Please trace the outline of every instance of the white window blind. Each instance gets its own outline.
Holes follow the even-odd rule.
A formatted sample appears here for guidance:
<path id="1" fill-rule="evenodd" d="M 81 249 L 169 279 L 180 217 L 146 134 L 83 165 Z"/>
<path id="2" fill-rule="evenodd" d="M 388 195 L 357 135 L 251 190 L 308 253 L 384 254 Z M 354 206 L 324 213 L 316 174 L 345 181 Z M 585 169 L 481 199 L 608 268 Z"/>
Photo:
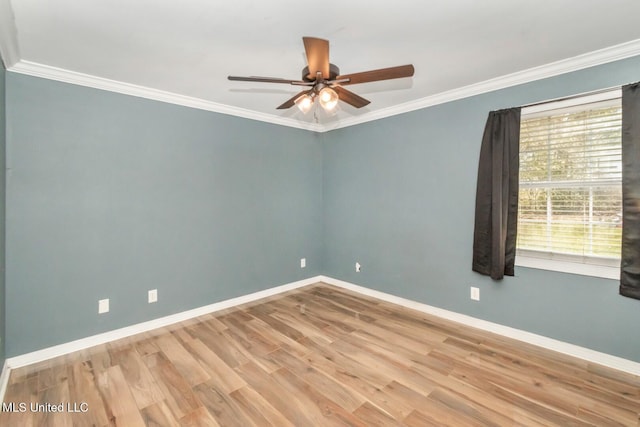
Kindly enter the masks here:
<path id="1" fill-rule="evenodd" d="M 529 114 L 523 113 L 521 121 L 520 148 L 519 203 L 517 240 L 517 254 L 573 262 L 601 265 L 614 265 L 620 256 L 622 221 L 621 170 L 621 107 L 619 98 Z"/>

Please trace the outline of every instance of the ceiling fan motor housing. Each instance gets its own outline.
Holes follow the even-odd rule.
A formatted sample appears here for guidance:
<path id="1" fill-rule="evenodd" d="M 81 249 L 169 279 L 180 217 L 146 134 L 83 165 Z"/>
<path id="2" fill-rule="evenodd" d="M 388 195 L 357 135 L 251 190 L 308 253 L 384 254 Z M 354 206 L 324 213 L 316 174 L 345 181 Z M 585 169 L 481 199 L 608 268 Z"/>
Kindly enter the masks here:
<path id="1" fill-rule="evenodd" d="M 336 65 L 329 63 L 329 76 L 324 76 L 324 80 L 334 80 L 340 73 L 339 69 Z M 310 77 L 309 67 L 307 66 L 302 69 L 302 80 L 307 82 L 311 82 L 316 81 L 315 72 L 312 77 Z"/>

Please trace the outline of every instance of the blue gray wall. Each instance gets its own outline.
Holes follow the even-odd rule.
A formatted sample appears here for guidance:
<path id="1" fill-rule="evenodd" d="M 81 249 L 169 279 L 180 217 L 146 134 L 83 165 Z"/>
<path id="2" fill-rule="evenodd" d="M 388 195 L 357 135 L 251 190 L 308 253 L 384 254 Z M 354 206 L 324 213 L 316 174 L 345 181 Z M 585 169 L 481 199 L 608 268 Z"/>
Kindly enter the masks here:
<path id="1" fill-rule="evenodd" d="M 640 301 L 619 296 L 617 281 L 517 267 L 516 276 L 499 282 L 471 272 L 476 177 L 481 138 L 487 115 L 490 111 L 627 83 L 640 80 L 640 57 L 576 72 L 331 132 L 324 136 L 324 274 L 333 277 L 435 306 L 597 350 L 640 362 L 640 349 L 637 327 L 640 323 Z M 469 299 L 469 286 L 480 286 L 481 300 L 475 303 Z M 355 273 L 355 261 L 362 263 L 362 272 Z"/>
<path id="2" fill-rule="evenodd" d="M 6 114 L 5 87 L 6 71 L 1 60 L 0 63 L 0 369 L 4 365 L 5 355 L 5 309 L 6 305 L 5 292 L 5 204 L 6 182 L 5 162 L 6 154 Z"/>
<path id="3" fill-rule="evenodd" d="M 518 267 L 516 276 L 497 283 L 470 271 L 476 175 L 481 136 L 488 111 L 640 80 L 640 58 L 634 58 L 319 135 L 298 130 L 15 74 L 6 73 L 7 160 L 6 207 L 6 292 L 6 346 L 6 356 L 13 356 L 312 276 L 323 274 L 422 302 L 634 360 L 640 361 L 640 347 L 631 325 L 640 324 L 640 302 L 618 296 L 616 281 Z M 97 300 L 110 297 L 111 313 L 97 315 Z M 471 302 L 468 293 L 470 285 L 481 287 L 481 302 Z M 148 288 L 159 290 L 159 303 L 146 304 Z M 307 257 L 307 269 L 299 269 L 299 258 Z M 356 260 L 364 266 L 361 274 L 353 271 Z"/>
<path id="4" fill-rule="evenodd" d="M 322 150 L 319 137 L 309 132 L 31 77 L 8 72 L 6 85 L 8 137 L 7 142 L 7 274 L 6 353 L 9 357 L 321 274 L 322 236 Z M 110 298 L 111 312 L 98 316 L 98 299 Z M 158 289 L 159 303 L 147 305 L 147 290 Z M 307 268 L 300 269 L 301 257 L 307 258 Z"/>

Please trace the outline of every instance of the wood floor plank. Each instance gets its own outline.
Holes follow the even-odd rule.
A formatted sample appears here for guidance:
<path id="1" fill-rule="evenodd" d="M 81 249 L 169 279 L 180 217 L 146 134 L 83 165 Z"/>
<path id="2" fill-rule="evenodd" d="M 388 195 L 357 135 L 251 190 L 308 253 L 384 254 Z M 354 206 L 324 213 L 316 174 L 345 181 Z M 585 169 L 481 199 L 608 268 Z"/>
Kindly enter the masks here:
<path id="1" fill-rule="evenodd" d="M 181 418 L 179 421 L 180 426 L 185 427 L 222 427 L 215 419 L 213 415 L 203 406 L 202 406 Z"/>
<path id="2" fill-rule="evenodd" d="M 382 411 L 377 407 L 368 402 L 365 402 L 352 413 L 368 426 L 385 427 L 393 427 L 403 425 L 387 413 Z"/>
<path id="3" fill-rule="evenodd" d="M 404 420 L 404 424 L 410 427 L 438 426 L 439 427 L 481 427 L 482 424 L 452 411 L 447 408 L 432 403 L 428 406 L 424 407 L 420 410 L 416 409 L 408 416 Z"/>
<path id="4" fill-rule="evenodd" d="M 544 419 L 546 424 L 551 425 L 588 425 L 582 422 L 572 415 L 577 409 L 576 403 L 572 401 L 561 401 L 557 402 L 551 401 L 542 393 L 533 389 L 524 390 L 524 384 L 511 382 L 506 384 L 504 379 L 499 378 L 494 374 L 484 372 L 474 369 L 473 372 L 467 371 L 463 374 L 465 381 L 483 390 L 494 397 L 517 407 L 526 412 L 533 413 L 538 417 Z M 458 377 L 458 371 L 454 370 L 452 374 L 454 377 Z"/>
<path id="5" fill-rule="evenodd" d="M 146 407 L 141 410 L 141 414 L 144 422 L 147 427 L 155 427 L 174 426 L 179 424 L 169 407 L 164 401 L 159 401 Z"/>
<path id="6" fill-rule="evenodd" d="M 329 376 L 311 367 L 303 360 L 281 349 L 271 354 L 284 366 L 296 375 L 316 389 L 322 394 L 338 404 L 343 408 L 351 412 L 355 410 L 363 404 L 367 399 L 362 395 L 336 381 Z"/>
<path id="7" fill-rule="evenodd" d="M 185 345 L 185 349 L 189 350 L 199 362 L 204 369 L 207 370 L 210 376 L 215 382 L 217 386 L 225 393 L 229 394 L 238 389 L 245 386 L 246 382 L 229 366 L 201 341 L 198 338 Z"/>
<path id="8" fill-rule="evenodd" d="M 371 383 L 367 379 L 367 374 L 365 369 L 355 369 L 346 362 L 340 354 L 329 348 L 316 347 L 314 352 L 307 355 L 305 359 L 309 365 L 322 372 L 328 375 L 338 382 L 360 394 L 364 395 L 372 405 L 395 418 L 400 419 L 406 414 L 413 410 L 410 404 L 400 399 L 396 399 L 392 396 L 386 393 L 384 389 Z M 374 379 L 374 383 L 378 381 Z"/>
<path id="9" fill-rule="evenodd" d="M 92 369 L 96 374 L 104 371 L 113 365 L 111 363 L 111 358 L 107 344 L 103 344 L 96 346 L 89 349 L 89 356 L 88 358 Z"/>
<path id="10" fill-rule="evenodd" d="M 279 348 L 284 348 L 291 353 L 299 355 L 304 355 L 308 351 L 305 347 L 295 340 L 277 330 L 272 329 L 272 327 L 264 322 L 260 319 L 255 319 L 245 324 L 246 328 L 255 332 L 266 339 L 271 341 L 275 347 L 273 351 L 277 350 Z"/>
<path id="11" fill-rule="evenodd" d="M 365 312 L 369 314 L 380 313 L 378 308 L 379 302 L 374 300 L 364 301 L 361 297 L 350 294 L 334 287 L 326 287 L 318 286 L 308 291 L 309 294 L 322 298 L 323 301 L 331 302 L 347 310 L 363 313 Z"/>
<path id="12" fill-rule="evenodd" d="M 238 404 L 242 409 L 252 420 L 256 425 L 261 426 L 286 427 L 295 427 L 289 420 L 276 409 L 260 394 L 252 388 L 247 386 L 233 391 L 230 395 Z"/>
<path id="13" fill-rule="evenodd" d="M 316 325 L 308 321 L 308 319 L 303 315 L 299 315 L 295 312 L 291 313 L 287 313 L 278 311 L 270 315 L 283 323 L 288 323 L 295 326 L 296 330 L 300 331 L 303 337 L 298 339 L 298 342 L 302 342 L 311 337 L 319 341 L 324 341 L 327 345 L 331 342 L 330 338 L 323 332 L 323 330 Z"/>
<path id="14" fill-rule="evenodd" d="M 229 347 L 236 357 L 245 361 L 243 364 L 250 362 L 257 364 L 262 369 L 270 373 L 274 372 L 282 367 L 280 366 L 269 357 L 270 352 L 257 351 L 241 337 L 232 330 L 228 330 L 221 334 L 221 344 Z"/>
<path id="15" fill-rule="evenodd" d="M 432 340 L 427 331 L 421 339 L 418 339 L 404 336 L 393 331 L 385 326 L 370 324 L 364 324 L 366 325 L 361 325 L 359 329 L 354 332 L 357 334 L 366 334 L 374 338 L 375 340 L 390 343 L 395 346 L 422 354 L 427 354 L 441 342 L 441 339 Z M 429 342 L 425 341 L 429 338 Z"/>
<path id="16" fill-rule="evenodd" d="M 249 323 L 254 319 L 250 316 L 240 316 L 241 312 L 239 311 L 236 313 L 225 316 L 225 321 L 229 326 L 229 334 L 234 337 L 235 340 L 242 343 L 243 347 L 251 353 L 261 355 L 267 354 L 277 349 L 278 347 L 277 343 L 273 340 L 250 327 Z"/>
<path id="17" fill-rule="evenodd" d="M 67 376 L 67 364 L 57 364 L 57 365 L 46 368 L 38 372 L 38 389 L 41 391 L 50 387 L 55 386 L 65 380 Z"/>
<path id="18" fill-rule="evenodd" d="M 42 390 L 39 394 L 39 407 L 35 415 L 34 424 L 41 426 L 64 427 L 72 427 L 73 424 L 72 415 L 68 410 L 67 404 L 70 402 L 69 395 L 68 382 L 66 378 L 54 386 Z"/>
<path id="19" fill-rule="evenodd" d="M 429 394 L 429 399 L 436 401 L 458 413 L 463 414 L 472 419 L 479 421 L 482 425 L 498 427 L 510 422 L 507 418 L 500 414 L 477 402 L 468 398 L 464 395 L 448 390 L 438 388 Z"/>
<path id="20" fill-rule="evenodd" d="M 132 345 L 131 347 L 112 353 L 112 362 L 120 367 L 132 393 L 139 409 L 161 402 L 165 399 L 162 391 L 157 384 L 153 376 L 137 351 Z"/>
<path id="21" fill-rule="evenodd" d="M 86 404 L 86 412 L 81 406 L 81 411 L 73 415 L 74 425 L 101 426 L 109 425 L 110 421 L 105 410 L 104 402 L 97 385 L 96 373 L 90 369 L 90 362 L 77 361 L 68 367 L 69 378 L 68 382 L 69 386 L 69 401 L 79 405 Z"/>
<path id="22" fill-rule="evenodd" d="M 202 406 L 200 402 L 193 393 L 191 386 L 170 361 L 166 357 L 163 353 L 159 352 L 144 357 L 145 363 L 154 377 L 158 386 L 162 391 L 166 403 L 172 411 L 176 418 L 181 418 L 194 411 Z"/>
<path id="23" fill-rule="evenodd" d="M 191 386 L 195 386 L 204 382 L 210 379 L 210 375 L 204 370 L 197 361 L 178 341 L 172 334 L 166 334 L 157 337 L 155 342 L 162 351 L 175 367 Z"/>
<path id="24" fill-rule="evenodd" d="M 0 425 L 15 426 L 35 426 L 35 418 L 30 410 L 30 404 L 38 402 L 37 381 L 37 376 L 26 377 L 25 372 L 19 372 L 18 375 L 19 380 L 9 384 L 5 393 L 4 403 L 9 406 L 5 410 L 4 406 L 0 416 Z"/>
<path id="25" fill-rule="evenodd" d="M 306 309 L 304 302 L 301 302 L 293 298 L 293 295 L 290 296 L 284 296 L 280 299 L 272 303 L 277 310 L 273 315 L 280 313 L 284 313 L 295 316 L 299 319 L 304 319 L 304 322 L 311 325 L 319 330 L 323 330 L 331 325 L 324 319 L 314 316 L 310 316 Z"/>
<path id="26" fill-rule="evenodd" d="M 215 381 L 211 380 L 198 385 L 194 388 L 194 392 L 207 410 L 214 415 L 217 422 L 221 425 L 227 427 L 241 427 L 258 426 L 254 424 L 250 416 L 240 409 L 241 408 L 235 400 L 228 394 L 219 389 Z"/>
<path id="27" fill-rule="evenodd" d="M 556 407 L 559 412 L 569 415 L 577 413 L 579 407 L 579 403 L 583 401 L 587 404 L 595 404 L 595 401 L 586 396 L 580 397 L 571 390 L 560 386 L 548 380 L 544 380 L 533 375 L 531 373 L 525 374 L 519 370 L 515 370 L 508 366 L 494 363 L 490 363 L 481 357 L 477 357 L 472 364 L 476 370 L 482 370 L 492 377 L 491 381 L 495 384 L 507 390 L 513 390 L 522 396 L 543 405 Z"/>
<path id="28" fill-rule="evenodd" d="M 238 371 L 245 380 L 255 391 L 266 399 L 273 407 L 293 424 L 297 426 L 315 425 L 312 419 L 304 406 L 300 404 L 295 392 L 294 393 L 276 386 L 274 379 L 266 372 L 253 362 L 250 362 L 239 367 Z"/>
<path id="29" fill-rule="evenodd" d="M 158 347 L 151 336 L 147 338 L 143 338 L 139 341 L 134 344 L 134 346 L 139 355 L 143 357 L 150 354 L 160 351 Z"/>
<path id="30" fill-rule="evenodd" d="M 548 350 L 329 285 L 318 283 L 146 332 L 12 370 L 0 419 L 1 426 L 134 426 L 138 425 L 225 426 L 456 426 L 640 426 L 640 377 Z M 71 412 L 33 411 L 30 406 L 62 403 L 84 403 L 86 411 Z M 20 411 L 23 403 L 29 410 Z"/>
<path id="31" fill-rule="evenodd" d="M 404 385 L 394 380 L 386 386 L 383 390 L 387 395 L 391 396 L 397 400 L 407 403 L 407 410 L 400 414 L 399 419 L 403 419 L 416 409 L 423 408 L 430 404 L 429 398 L 423 394 L 419 393 L 411 388 Z"/>
<path id="32" fill-rule="evenodd" d="M 323 311 L 321 306 L 311 301 L 307 301 L 299 306 L 302 311 L 302 314 L 310 321 L 316 324 L 325 324 L 329 327 L 332 327 L 346 333 L 350 333 L 357 329 L 361 325 L 361 321 L 354 316 L 347 315 L 333 311 Z"/>
<path id="33" fill-rule="evenodd" d="M 283 368 L 271 375 L 271 376 L 281 388 L 289 391 L 291 395 L 295 397 L 301 407 L 305 408 L 313 422 L 312 425 L 325 426 L 342 426 L 349 425 L 366 427 L 366 424 L 327 397 L 321 394 L 314 388 L 287 369 Z"/>
<path id="34" fill-rule="evenodd" d="M 228 334 L 228 330 L 220 331 L 209 327 L 209 322 L 195 326 L 191 331 L 193 336 L 202 341 L 209 348 L 213 351 L 229 366 L 234 368 L 251 360 L 245 355 L 244 349 Z"/>
<path id="35" fill-rule="evenodd" d="M 270 326 L 272 330 L 277 331 L 282 334 L 293 340 L 298 340 L 304 337 L 303 333 L 296 329 L 295 324 L 289 324 L 278 319 L 273 315 L 278 312 L 275 308 L 267 309 L 265 305 L 259 305 L 251 307 L 247 311 L 249 314 Z"/>
<path id="36" fill-rule="evenodd" d="M 144 422 L 121 370 L 119 366 L 113 366 L 98 374 L 97 381 L 98 387 L 102 395 L 107 414 L 112 422 L 117 426 L 130 427 L 145 426 Z"/>
<path id="37" fill-rule="evenodd" d="M 366 347 L 372 351 L 396 358 L 409 365 L 417 363 L 428 364 L 435 362 L 429 358 L 429 353 L 435 347 L 424 347 L 417 345 L 410 341 L 385 339 L 366 330 L 360 329 L 349 334 L 349 338 L 355 344 Z M 449 371 L 450 367 L 441 365 L 441 369 L 445 372 Z"/>
<path id="38" fill-rule="evenodd" d="M 400 364 L 394 366 L 393 361 L 389 359 L 366 350 L 344 340 L 340 340 L 331 344 L 331 347 L 352 360 L 351 364 L 360 363 L 370 368 L 379 377 L 374 380 L 370 374 L 369 378 L 378 386 L 382 388 L 395 379 L 411 387 L 418 392 L 427 396 L 435 387 L 434 383 L 429 379 L 418 372 L 410 370 L 408 366 L 403 366 Z"/>
<path id="39" fill-rule="evenodd" d="M 217 314 L 208 314 L 197 318 L 201 321 L 196 325 L 206 324 L 210 328 L 218 332 L 222 332 L 228 329 L 227 325 L 218 319 Z"/>
<path id="40" fill-rule="evenodd" d="M 436 371 L 425 369 L 418 364 L 414 367 L 424 374 L 429 375 L 430 379 L 438 385 L 436 390 L 447 390 L 463 397 L 466 402 L 477 407 L 479 406 L 481 411 L 490 414 L 492 418 L 498 419 L 502 425 L 509 424 L 509 420 L 517 420 L 519 425 L 546 425 L 543 419 L 535 417 L 535 415 L 526 413 L 519 408 L 505 401 L 489 395 L 485 391 L 478 388 L 469 383 L 458 381 L 451 375 L 443 375 Z"/>

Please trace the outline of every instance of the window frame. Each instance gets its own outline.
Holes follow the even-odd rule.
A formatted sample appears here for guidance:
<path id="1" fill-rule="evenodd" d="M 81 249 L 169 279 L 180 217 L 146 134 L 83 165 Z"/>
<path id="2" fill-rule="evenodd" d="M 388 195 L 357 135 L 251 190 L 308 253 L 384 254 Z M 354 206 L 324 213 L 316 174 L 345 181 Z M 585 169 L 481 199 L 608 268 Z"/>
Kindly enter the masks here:
<path id="1" fill-rule="evenodd" d="M 620 258 L 593 257 L 529 250 L 516 248 L 515 266 L 575 274 L 616 280 L 620 278 Z M 565 109 L 573 109 L 580 110 L 580 106 L 592 103 L 613 100 L 621 98 L 621 89 L 617 88 L 593 94 L 579 95 L 566 99 L 535 104 L 521 109 L 521 120 L 548 114 L 554 110 Z"/>

